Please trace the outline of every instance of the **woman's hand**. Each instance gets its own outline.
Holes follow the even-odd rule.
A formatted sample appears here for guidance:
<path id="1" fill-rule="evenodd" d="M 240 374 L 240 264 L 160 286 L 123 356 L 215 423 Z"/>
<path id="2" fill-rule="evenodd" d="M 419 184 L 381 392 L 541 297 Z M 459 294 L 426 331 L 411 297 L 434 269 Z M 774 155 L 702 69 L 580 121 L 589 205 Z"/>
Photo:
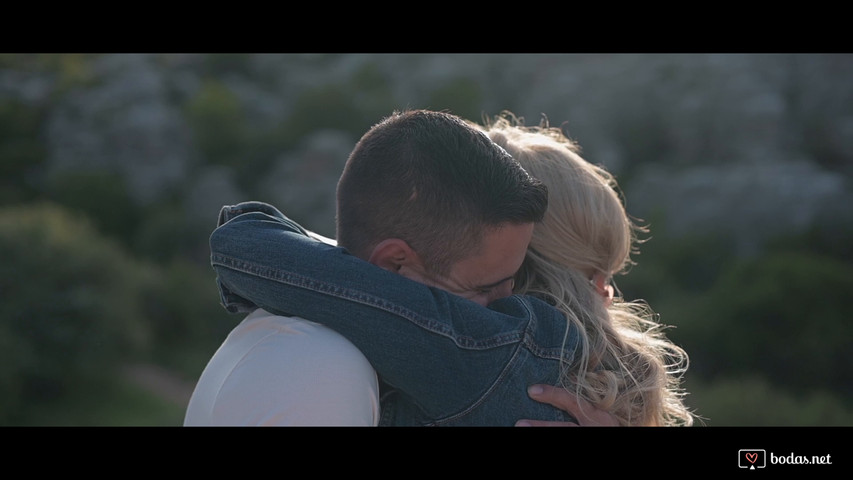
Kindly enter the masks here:
<path id="1" fill-rule="evenodd" d="M 516 426 L 618 426 L 618 420 L 608 412 L 596 408 L 588 402 L 562 388 L 546 385 L 534 385 L 528 388 L 528 394 L 534 400 L 554 406 L 571 414 L 574 418 L 578 419 L 578 423 L 570 422 L 542 421 L 525 419 L 517 421 Z"/>

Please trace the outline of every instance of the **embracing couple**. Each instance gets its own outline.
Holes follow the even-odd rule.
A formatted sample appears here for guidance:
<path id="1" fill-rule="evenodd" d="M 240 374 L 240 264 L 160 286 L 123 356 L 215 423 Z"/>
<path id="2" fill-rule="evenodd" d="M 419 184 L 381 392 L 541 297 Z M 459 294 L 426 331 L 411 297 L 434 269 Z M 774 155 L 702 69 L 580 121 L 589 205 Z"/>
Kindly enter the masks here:
<path id="1" fill-rule="evenodd" d="M 682 403 L 680 385 L 687 354 L 666 339 L 646 304 L 625 301 L 613 292 L 612 277 L 628 268 L 640 228 L 626 215 L 613 176 L 579 156 L 577 146 L 558 129 L 544 124 L 531 128 L 507 113 L 480 126 L 445 112 L 414 110 L 394 113 L 371 128 L 358 142 L 349 157 L 337 187 L 337 241 L 310 232 L 267 203 L 249 202 L 223 207 L 209 245 L 223 305 L 231 312 L 248 314 L 221 345 L 201 375 L 187 409 L 184 425 L 409 425 L 413 426 L 612 425 L 691 425 L 693 416 Z"/>

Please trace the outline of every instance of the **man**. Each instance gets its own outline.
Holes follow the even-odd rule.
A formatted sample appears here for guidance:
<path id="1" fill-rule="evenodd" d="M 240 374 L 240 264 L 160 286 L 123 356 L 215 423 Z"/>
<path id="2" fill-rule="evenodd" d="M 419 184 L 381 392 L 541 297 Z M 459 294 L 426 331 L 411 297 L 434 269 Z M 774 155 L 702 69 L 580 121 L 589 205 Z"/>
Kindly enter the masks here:
<path id="1" fill-rule="evenodd" d="M 541 220 L 548 202 L 545 186 L 528 175 L 507 153 L 461 119 L 450 114 L 418 110 L 393 114 L 369 130 L 352 151 L 337 188 L 337 236 L 339 244 L 356 257 L 415 281 L 437 287 L 484 306 L 511 293 L 513 275 L 522 264 L 535 222 Z M 185 425 L 375 425 L 379 423 L 379 390 L 374 371 L 355 347 L 331 330 L 302 318 L 274 315 L 257 308 L 228 336 L 201 376 L 187 410 Z M 246 212 L 278 213 L 252 202 L 222 209 L 220 225 Z M 236 311 L 257 307 L 221 285 L 224 303 Z M 271 242 L 264 250 L 274 251 L 277 246 Z"/>

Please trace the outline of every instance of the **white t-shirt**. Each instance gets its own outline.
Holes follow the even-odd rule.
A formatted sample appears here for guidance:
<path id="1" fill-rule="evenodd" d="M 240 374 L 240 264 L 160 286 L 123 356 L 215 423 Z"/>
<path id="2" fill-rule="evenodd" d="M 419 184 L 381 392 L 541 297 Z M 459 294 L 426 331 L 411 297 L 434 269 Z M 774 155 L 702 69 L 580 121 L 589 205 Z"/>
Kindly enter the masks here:
<path id="1" fill-rule="evenodd" d="M 201 375 L 189 402 L 184 422 L 185 426 L 289 425 L 294 426 L 377 426 L 379 418 L 379 391 L 376 373 L 358 349 L 338 333 L 322 325 L 297 317 L 283 317 L 258 309 L 247 316 L 230 334 L 214 355 Z"/>

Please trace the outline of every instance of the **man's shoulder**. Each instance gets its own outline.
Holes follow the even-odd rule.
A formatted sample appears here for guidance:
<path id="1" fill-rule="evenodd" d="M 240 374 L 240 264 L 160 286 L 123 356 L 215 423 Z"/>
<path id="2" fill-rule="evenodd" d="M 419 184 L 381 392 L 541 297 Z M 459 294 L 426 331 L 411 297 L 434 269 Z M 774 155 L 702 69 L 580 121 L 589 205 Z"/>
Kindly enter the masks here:
<path id="1" fill-rule="evenodd" d="M 187 425 L 213 424 L 218 425 L 294 424 L 322 424 L 326 422 L 345 424 L 371 424 L 378 411 L 378 390 L 375 372 L 359 350 L 343 337 L 329 328 L 299 317 L 277 315 L 257 309 L 248 315 L 231 333 L 206 368 L 197 386 L 187 413 Z M 328 404 L 342 400 L 351 406 L 345 407 Z"/>
<path id="2" fill-rule="evenodd" d="M 330 328 L 315 322 L 300 317 L 277 315 L 259 309 L 249 315 L 229 336 L 216 355 L 221 357 L 219 362 L 240 376 L 252 377 L 259 376 L 266 382 L 279 380 L 311 372 L 317 375 L 329 376 L 331 372 L 346 372 L 351 375 L 368 376 L 374 373 L 369 362 L 358 348 L 343 336 Z"/>
<path id="3" fill-rule="evenodd" d="M 318 372 L 341 369 L 341 365 L 349 365 L 373 372 L 369 363 L 353 344 L 332 329 L 300 317 L 277 315 L 258 308 L 248 315 L 238 326 L 234 328 L 216 352 L 206 368 L 202 380 L 221 385 L 237 382 L 264 383 L 290 378 L 307 370 Z"/>
<path id="4" fill-rule="evenodd" d="M 311 354 L 310 351 L 339 355 L 355 352 L 361 355 L 359 350 L 343 336 L 332 329 L 323 325 L 301 317 L 278 315 L 266 311 L 262 309 L 257 309 L 249 315 L 232 333 L 241 336 L 250 336 L 255 338 L 259 345 L 268 345 L 277 343 L 286 344 L 296 347 L 301 347 L 313 349 L 299 354 Z M 294 354 L 298 351 L 289 351 L 275 350 L 278 354 Z"/>

